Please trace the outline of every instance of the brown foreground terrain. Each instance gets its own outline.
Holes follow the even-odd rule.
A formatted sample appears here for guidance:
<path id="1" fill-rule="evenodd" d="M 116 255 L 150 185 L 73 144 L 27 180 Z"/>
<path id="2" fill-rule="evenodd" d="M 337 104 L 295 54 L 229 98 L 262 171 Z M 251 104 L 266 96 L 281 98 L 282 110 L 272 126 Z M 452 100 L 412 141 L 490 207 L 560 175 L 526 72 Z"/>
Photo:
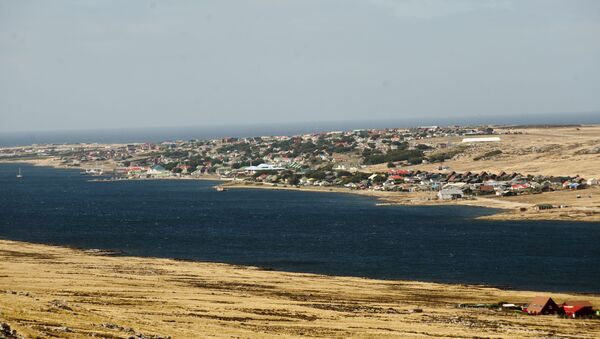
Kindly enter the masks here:
<path id="1" fill-rule="evenodd" d="M 0 241 L 0 323 L 7 324 L 21 336 L 72 338 L 93 336 L 107 338 L 154 338 L 158 337 L 187 338 L 220 337 L 228 338 L 311 337 L 480 338 L 600 338 L 600 320 L 564 319 L 553 316 L 532 316 L 483 308 L 456 308 L 459 303 L 495 303 L 501 301 L 526 303 L 535 295 L 550 295 L 558 302 L 568 299 L 586 299 L 600 307 L 600 295 L 578 295 L 502 290 L 490 287 L 399 281 L 390 281 L 269 271 L 250 267 L 149 258 L 109 256 L 96 252 L 10 241 Z"/>

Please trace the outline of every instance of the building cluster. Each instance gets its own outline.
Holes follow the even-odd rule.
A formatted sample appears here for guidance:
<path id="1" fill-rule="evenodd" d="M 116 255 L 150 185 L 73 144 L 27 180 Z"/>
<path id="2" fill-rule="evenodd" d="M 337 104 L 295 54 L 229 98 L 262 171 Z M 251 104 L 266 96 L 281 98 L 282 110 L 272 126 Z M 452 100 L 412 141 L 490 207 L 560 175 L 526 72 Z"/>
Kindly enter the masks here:
<path id="1" fill-rule="evenodd" d="M 230 169 L 220 174 L 221 179 L 239 182 L 301 187 L 343 187 L 355 190 L 391 191 L 404 192 L 432 192 L 441 200 L 461 199 L 476 196 L 511 196 L 523 194 L 534 194 L 551 191 L 564 190 L 579 190 L 598 185 L 598 180 L 594 178 L 588 179 L 582 177 L 531 175 L 503 172 L 496 174 L 483 171 L 478 173 L 469 172 L 461 173 L 450 171 L 433 172 L 395 168 L 391 168 L 384 172 L 370 173 L 337 169 L 331 166 L 317 170 L 287 167 L 264 163 L 257 165 L 247 166 L 236 169 Z M 179 165 L 169 170 L 160 164 L 151 166 L 133 166 L 116 168 L 115 177 L 128 178 L 142 178 L 199 177 L 205 176 L 209 171 L 204 167 L 193 169 L 187 165 Z M 554 208 L 554 206 L 537 206 L 542 209 Z"/>
<path id="2" fill-rule="evenodd" d="M 197 177 L 208 175 L 216 175 L 223 179 L 277 185 L 310 186 L 337 186 L 352 189 L 413 192 L 419 191 L 434 192 L 439 199 L 457 199 L 483 195 L 505 196 L 536 193 L 566 189 L 576 190 L 599 184 L 596 178 L 541 176 L 524 175 L 519 173 L 453 172 L 443 165 L 443 161 L 460 155 L 464 148 L 479 142 L 499 142 L 498 132 L 489 127 L 425 126 L 420 128 L 340 131 L 292 136 L 269 136 L 246 138 L 227 138 L 208 140 L 168 141 L 156 144 L 146 143 L 111 145 L 87 144 L 63 145 L 39 145 L 0 149 L 0 158 L 19 159 L 47 157 L 60 160 L 63 165 L 86 168 L 83 174 L 96 175 L 112 174 L 116 178 L 152 178 Z M 402 166 L 426 162 L 439 163 L 438 172 L 431 172 L 406 169 Z M 365 167 L 372 164 L 386 164 L 387 171 L 367 171 Z M 447 141 L 440 141 L 439 137 L 462 137 L 461 145 L 453 145 Z M 481 155 L 486 158 L 501 155 L 500 149 Z M 113 164 L 107 169 L 97 164 Z M 553 206 L 539 206 L 545 209 Z"/>
<path id="3" fill-rule="evenodd" d="M 551 315 L 549 314 L 562 315 L 572 318 L 600 316 L 600 310 L 594 310 L 592 305 L 589 301 L 581 300 L 564 301 L 561 305 L 557 304 L 552 298 L 545 296 L 537 296 L 525 307 L 522 308 L 523 312 L 532 315 Z"/>
<path id="4" fill-rule="evenodd" d="M 105 162 L 111 162 L 120 163 L 125 162 L 129 159 L 143 157 L 151 152 L 157 152 L 161 149 L 156 145 L 145 143 L 143 144 L 117 145 L 83 144 L 50 144 L 0 148 L 0 159 L 18 160 L 39 159 L 50 158 L 59 160 L 63 165 L 76 167 L 83 166 L 90 163 Z"/>
<path id="5" fill-rule="evenodd" d="M 491 127 L 427 126 L 418 128 L 400 129 L 377 129 L 331 132 L 290 136 L 268 136 L 245 138 L 228 138 L 208 140 L 171 141 L 153 144 L 143 143 L 112 145 L 88 144 L 60 145 L 56 144 L 6 148 L 0 149 L 0 158 L 19 159 L 50 157 L 61 160 L 64 165 L 84 167 L 88 164 L 104 161 L 116 163 L 119 167 L 160 165 L 169 170 L 183 166 L 190 166 L 190 173 L 199 169 L 203 172 L 223 174 L 230 171 L 262 163 L 274 164 L 279 167 L 313 169 L 329 165 L 345 170 L 359 170 L 361 166 L 380 163 L 388 163 L 396 165 L 415 164 L 430 161 L 444 160 L 444 155 L 430 156 L 437 151 L 442 151 L 450 146 L 447 142 L 432 141 L 437 137 L 490 135 L 495 133 Z"/>
<path id="6" fill-rule="evenodd" d="M 568 318 L 600 318 L 600 310 L 595 308 L 588 300 L 567 300 L 560 304 L 556 303 L 551 297 L 545 296 L 536 296 L 528 304 L 521 304 L 502 302 L 495 304 L 460 304 L 456 307 L 463 308 L 483 308 L 496 309 L 502 311 L 513 311 L 535 316 L 542 315 L 555 315 Z"/>
<path id="7" fill-rule="evenodd" d="M 437 192 L 437 197 L 444 200 L 486 195 L 507 196 L 523 194 L 533 194 L 566 189 L 573 190 L 578 190 L 598 185 L 598 179 L 586 179 L 581 177 L 529 175 L 502 172 L 498 174 L 484 172 L 476 173 L 468 172 L 464 173 L 450 172 L 430 172 L 418 170 L 396 169 L 388 169 L 387 172 L 373 173 L 350 172 L 342 170 L 320 170 L 296 172 L 273 168 L 266 165 L 262 169 L 242 170 L 231 173 L 227 177 L 236 180 L 274 184 L 304 186 L 341 186 L 353 189 L 373 190 L 377 191 L 428 192 Z"/>

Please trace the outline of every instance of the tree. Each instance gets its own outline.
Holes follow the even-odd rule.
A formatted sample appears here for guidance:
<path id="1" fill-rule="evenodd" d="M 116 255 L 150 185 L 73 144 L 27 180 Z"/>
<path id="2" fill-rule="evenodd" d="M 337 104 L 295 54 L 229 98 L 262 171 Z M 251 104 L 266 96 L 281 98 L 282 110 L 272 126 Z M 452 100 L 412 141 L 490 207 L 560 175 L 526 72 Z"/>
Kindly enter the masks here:
<path id="1" fill-rule="evenodd" d="M 287 178 L 287 183 L 291 185 L 297 185 L 299 183 L 299 179 L 297 175 L 293 174 Z"/>
<path id="2" fill-rule="evenodd" d="M 395 150 L 391 151 L 384 155 L 382 154 L 374 154 L 369 156 L 365 158 L 364 163 L 367 164 L 377 164 L 381 163 L 390 162 L 401 161 L 411 159 L 422 158 L 424 153 L 420 150 Z"/>
<path id="3" fill-rule="evenodd" d="M 352 176 L 352 173 L 344 170 L 340 170 L 336 172 L 336 176 L 339 177 L 347 177 Z"/>
<path id="4" fill-rule="evenodd" d="M 386 181 L 386 178 L 380 175 L 378 175 L 372 179 L 373 183 L 378 184 L 380 184 Z"/>
<path id="5" fill-rule="evenodd" d="M 172 170 L 178 165 L 177 162 L 172 162 L 164 164 L 163 163 L 163 167 L 167 170 L 170 171 Z"/>
<path id="6" fill-rule="evenodd" d="M 325 178 L 326 174 L 324 171 L 316 170 L 315 170 L 306 174 L 307 177 L 319 180 L 321 180 Z"/>
<path id="7" fill-rule="evenodd" d="M 407 161 L 411 164 L 421 164 L 423 161 L 423 157 L 412 157 L 407 159 Z"/>

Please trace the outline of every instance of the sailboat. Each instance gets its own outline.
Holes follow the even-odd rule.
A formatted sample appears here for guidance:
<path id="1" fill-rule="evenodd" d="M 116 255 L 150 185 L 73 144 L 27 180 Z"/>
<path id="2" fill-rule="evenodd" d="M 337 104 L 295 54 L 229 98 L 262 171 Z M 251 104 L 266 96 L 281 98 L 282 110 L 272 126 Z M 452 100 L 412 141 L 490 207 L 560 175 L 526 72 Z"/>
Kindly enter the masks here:
<path id="1" fill-rule="evenodd" d="M 22 175 L 21 169 L 19 166 L 18 172 L 16 176 L 16 178 L 20 178 L 24 177 Z"/>

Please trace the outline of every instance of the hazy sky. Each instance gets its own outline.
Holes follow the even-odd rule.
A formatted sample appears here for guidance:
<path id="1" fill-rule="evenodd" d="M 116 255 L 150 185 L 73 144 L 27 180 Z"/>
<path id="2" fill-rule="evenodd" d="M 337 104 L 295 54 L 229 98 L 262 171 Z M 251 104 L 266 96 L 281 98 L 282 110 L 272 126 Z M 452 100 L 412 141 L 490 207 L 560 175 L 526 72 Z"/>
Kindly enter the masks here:
<path id="1" fill-rule="evenodd" d="M 482 115 L 600 110 L 600 1 L 552 0 L 528 1 L 357 0 L 137 1 L 48 1 L 0 0 L 0 132 L 32 130 L 88 129 L 123 127 L 195 126 L 235 123 L 392 119 L 409 116 Z"/>

